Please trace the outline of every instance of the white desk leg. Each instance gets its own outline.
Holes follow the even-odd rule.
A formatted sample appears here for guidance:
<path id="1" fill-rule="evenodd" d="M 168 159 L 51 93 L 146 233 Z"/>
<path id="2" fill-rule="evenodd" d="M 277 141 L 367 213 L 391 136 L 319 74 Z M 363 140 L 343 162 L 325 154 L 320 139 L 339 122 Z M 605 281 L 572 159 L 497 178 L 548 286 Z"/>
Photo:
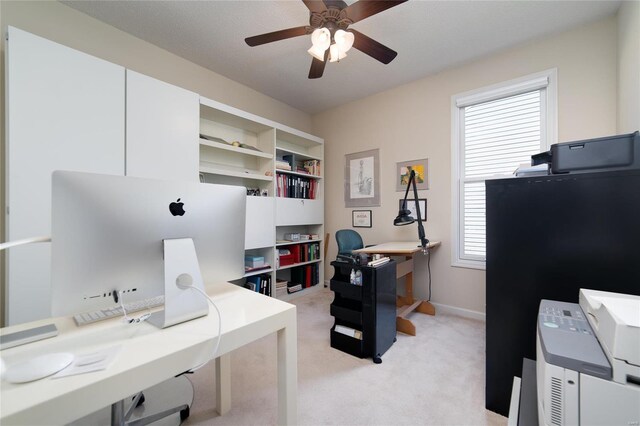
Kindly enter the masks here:
<path id="1" fill-rule="evenodd" d="M 227 353 L 216 358 L 215 361 L 216 387 L 216 411 L 221 416 L 225 415 L 231 408 L 231 366 L 230 353 Z"/>
<path id="2" fill-rule="evenodd" d="M 287 326 L 277 332 L 278 394 L 278 425 L 292 425 L 297 424 L 297 328 L 295 310 L 292 317 Z"/>

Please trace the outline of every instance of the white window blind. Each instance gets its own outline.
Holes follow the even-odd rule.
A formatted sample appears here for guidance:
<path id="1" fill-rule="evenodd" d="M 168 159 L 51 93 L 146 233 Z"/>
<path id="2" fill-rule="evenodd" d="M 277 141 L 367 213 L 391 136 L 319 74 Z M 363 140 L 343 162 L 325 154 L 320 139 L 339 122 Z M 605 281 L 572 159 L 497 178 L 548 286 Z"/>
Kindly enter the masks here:
<path id="1" fill-rule="evenodd" d="M 452 256 L 452 265 L 475 268 L 484 268 L 486 257 L 486 231 L 485 180 L 489 178 L 510 176 L 523 163 L 530 163 L 531 155 L 544 151 L 556 138 L 556 92 L 557 70 L 548 70 L 540 73 L 477 90 L 457 95 L 452 98 L 452 174 L 454 195 L 452 205 L 454 217 Z"/>
<path id="2" fill-rule="evenodd" d="M 501 175 L 511 175 L 520 164 L 530 162 L 531 155 L 540 152 L 542 131 L 541 122 L 541 89 L 529 92 L 468 106 L 463 108 L 463 125 L 462 134 L 463 148 L 462 205 L 462 247 L 461 258 L 473 260 L 484 260 L 486 253 L 485 198 L 485 178 Z"/>

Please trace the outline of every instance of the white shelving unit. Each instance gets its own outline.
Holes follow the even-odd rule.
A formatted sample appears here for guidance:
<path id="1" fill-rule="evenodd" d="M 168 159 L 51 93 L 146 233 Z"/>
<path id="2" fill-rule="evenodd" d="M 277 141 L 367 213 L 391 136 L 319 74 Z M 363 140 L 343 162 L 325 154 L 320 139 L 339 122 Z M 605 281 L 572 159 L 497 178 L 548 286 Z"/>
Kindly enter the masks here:
<path id="1" fill-rule="evenodd" d="M 284 279 L 290 282 L 301 273 L 294 268 L 312 267 L 316 284 L 297 292 L 279 297 L 285 301 L 320 288 L 323 281 L 324 216 L 323 177 L 296 171 L 295 166 L 310 160 L 317 160 L 322 171 L 324 154 L 324 141 L 317 137 L 212 100 L 200 97 L 200 148 L 199 171 L 203 182 L 243 186 L 261 196 L 248 195 L 245 246 L 247 255 L 262 256 L 271 268 L 248 272 L 235 283 L 244 285 L 246 278 L 264 274 L 270 278 L 272 296 L 276 296 L 275 284 L 277 279 Z M 281 174 L 297 179 L 315 181 L 315 199 L 277 197 L 277 178 Z M 278 254 L 285 246 L 318 243 L 319 259 L 278 267 Z M 318 239 L 295 242 L 283 242 L 284 233 L 318 234 Z M 286 157 L 295 160 L 292 171 L 277 170 L 274 163 Z"/>

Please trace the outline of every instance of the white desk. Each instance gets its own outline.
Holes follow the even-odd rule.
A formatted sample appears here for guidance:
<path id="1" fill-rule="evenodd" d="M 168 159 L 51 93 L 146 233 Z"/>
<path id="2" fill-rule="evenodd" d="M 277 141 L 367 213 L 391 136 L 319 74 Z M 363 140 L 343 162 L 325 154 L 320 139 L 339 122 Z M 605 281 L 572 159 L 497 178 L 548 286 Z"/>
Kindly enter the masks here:
<path id="1" fill-rule="evenodd" d="M 0 353 L 7 365 L 22 359 L 48 353 L 63 351 L 82 354 L 119 344 L 122 349 L 113 364 L 106 370 L 57 379 L 51 377 L 25 384 L 11 384 L 3 381 L 0 386 L 0 421 L 1 425 L 18 424 L 64 424 L 82 417 L 194 367 L 210 359 L 215 345 L 218 323 L 216 312 L 211 307 L 209 315 L 161 330 L 148 323 L 129 325 L 117 318 L 78 328 L 71 317 L 54 318 L 60 334 L 56 337 L 4 350 Z M 277 333 L 278 399 L 278 424 L 293 424 L 297 423 L 297 330 L 295 306 L 228 283 L 207 286 L 207 291 L 220 309 L 222 318 L 222 336 L 216 361 L 217 383 L 217 411 L 223 415 L 230 407 L 230 352 L 244 345 L 272 333 Z M 3 334 L 50 322 L 44 320 L 1 329 Z"/>

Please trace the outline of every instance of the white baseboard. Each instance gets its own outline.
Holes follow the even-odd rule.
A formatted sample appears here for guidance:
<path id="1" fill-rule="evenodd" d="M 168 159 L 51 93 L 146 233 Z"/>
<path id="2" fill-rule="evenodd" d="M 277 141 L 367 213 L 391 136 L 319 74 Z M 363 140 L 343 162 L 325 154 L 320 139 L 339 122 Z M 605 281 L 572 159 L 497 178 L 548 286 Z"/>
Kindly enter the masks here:
<path id="1" fill-rule="evenodd" d="M 448 313 L 464 317 L 481 321 L 486 322 L 486 315 L 485 313 L 447 305 L 431 302 L 436 308 L 436 312 Z"/>
<path id="2" fill-rule="evenodd" d="M 481 321 L 486 322 L 486 315 L 485 313 L 447 305 L 431 302 L 435 306 L 437 311 L 448 313 L 464 317 Z M 330 280 L 325 280 L 324 285 L 327 289 L 330 285 Z"/>

